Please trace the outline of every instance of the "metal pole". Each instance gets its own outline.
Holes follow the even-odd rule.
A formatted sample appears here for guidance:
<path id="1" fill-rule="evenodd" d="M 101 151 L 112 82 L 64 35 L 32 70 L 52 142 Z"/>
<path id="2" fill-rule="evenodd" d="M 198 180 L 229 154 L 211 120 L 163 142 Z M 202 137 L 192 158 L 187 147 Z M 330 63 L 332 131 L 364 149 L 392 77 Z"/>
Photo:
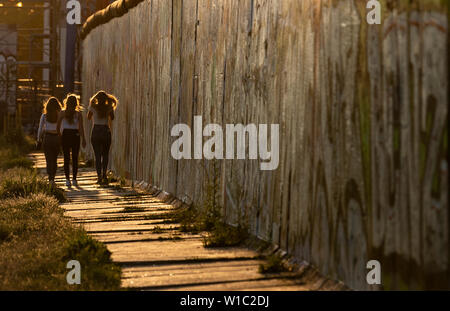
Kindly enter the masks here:
<path id="1" fill-rule="evenodd" d="M 51 36 L 51 53 L 50 60 L 51 64 L 50 73 L 50 87 L 52 94 L 56 94 L 57 72 L 58 65 L 57 48 L 58 39 L 57 35 L 58 17 L 58 1 L 54 0 L 51 0 L 51 30 L 50 28 Z"/>
<path id="2" fill-rule="evenodd" d="M 43 43 L 43 55 L 42 60 L 45 62 L 50 62 L 50 55 L 51 53 L 50 46 L 50 4 L 48 1 L 44 3 L 45 10 L 44 11 L 44 16 L 43 33 L 49 37 L 45 38 L 44 36 Z M 49 69 L 45 67 L 42 71 L 42 80 L 46 82 L 47 83 L 46 87 L 50 87 L 49 80 L 50 80 L 49 73 Z"/>
<path id="3" fill-rule="evenodd" d="M 74 83 L 75 61 L 76 44 L 77 36 L 77 25 L 75 24 L 71 25 L 67 23 L 66 45 L 65 69 L 64 86 L 65 94 L 69 93 L 74 91 Z"/>

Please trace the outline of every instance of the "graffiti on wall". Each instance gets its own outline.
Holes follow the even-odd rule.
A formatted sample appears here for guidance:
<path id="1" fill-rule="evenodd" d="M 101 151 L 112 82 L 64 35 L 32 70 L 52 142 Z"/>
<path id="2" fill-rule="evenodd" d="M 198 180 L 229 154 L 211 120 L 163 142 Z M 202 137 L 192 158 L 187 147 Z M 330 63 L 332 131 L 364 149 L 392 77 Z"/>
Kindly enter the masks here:
<path id="1" fill-rule="evenodd" d="M 179 1 L 146 0 L 124 15 L 92 29 L 83 41 L 83 103 L 100 88 L 115 94 L 120 101 L 113 130 L 112 168 L 118 173 L 136 180 L 143 180 L 180 198 L 189 197 L 195 202 L 202 202 L 211 175 L 217 171 L 225 219 L 235 224 L 241 216 L 245 216 L 252 234 L 278 245 L 296 258 L 310 262 L 326 275 L 342 280 L 354 289 L 373 289 L 366 281 L 367 261 L 376 260 L 381 263 L 383 286 L 388 289 L 448 288 L 449 250 L 448 171 L 448 70 L 448 4 L 390 3 L 389 8 L 384 8 L 380 25 L 367 23 L 366 1 L 264 0 L 213 3 L 207 0 Z M 171 146 L 176 138 L 169 135 L 173 126 L 180 123 L 193 127 L 194 116 L 203 116 L 203 124 L 280 124 L 280 163 L 275 171 L 261 171 L 257 160 L 176 160 L 171 157 Z"/>

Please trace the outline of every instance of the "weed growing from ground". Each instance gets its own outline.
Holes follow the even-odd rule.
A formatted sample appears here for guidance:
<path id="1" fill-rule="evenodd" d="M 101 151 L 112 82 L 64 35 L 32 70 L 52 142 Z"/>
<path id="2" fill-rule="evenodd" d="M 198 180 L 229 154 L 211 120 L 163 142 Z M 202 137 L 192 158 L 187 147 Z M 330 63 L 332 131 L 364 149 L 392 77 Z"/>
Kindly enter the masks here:
<path id="1" fill-rule="evenodd" d="M 224 223 L 222 215 L 223 208 L 220 204 L 220 194 L 219 166 L 217 161 L 213 161 L 213 173 L 210 177 L 206 188 L 206 192 L 204 202 L 200 207 L 193 205 L 182 209 L 176 212 L 174 219 L 181 224 L 180 231 L 194 233 L 207 232 L 203 239 L 203 243 L 205 247 L 222 247 L 237 246 L 246 240 L 248 236 L 248 231 L 245 223 L 240 216 L 239 218 L 241 222 L 235 227 L 229 225 Z"/>
<path id="2" fill-rule="evenodd" d="M 270 254 L 272 255 L 267 256 L 266 260 L 264 264 L 260 264 L 259 268 L 259 272 L 262 273 L 279 273 L 285 271 L 286 271 L 286 269 L 284 265 L 281 257 L 275 254 Z"/>

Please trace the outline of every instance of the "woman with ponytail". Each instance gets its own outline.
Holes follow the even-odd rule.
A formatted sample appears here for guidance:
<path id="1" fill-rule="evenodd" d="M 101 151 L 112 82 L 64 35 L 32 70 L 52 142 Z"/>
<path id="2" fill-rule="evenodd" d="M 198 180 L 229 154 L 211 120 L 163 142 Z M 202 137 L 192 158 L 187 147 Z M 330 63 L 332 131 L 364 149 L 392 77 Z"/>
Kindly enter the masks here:
<path id="1" fill-rule="evenodd" d="M 63 102 L 63 111 L 59 114 L 57 129 L 59 133 L 61 133 L 64 158 L 64 169 L 66 180 L 66 186 L 71 188 L 71 185 L 78 186 L 77 180 L 78 164 L 78 160 L 80 145 L 80 140 L 84 149 L 86 144 L 84 133 L 83 120 L 82 116 L 79 96 L 72 94 L 68 94 Z M 72 184 L 70 180 L 70 164 L 71 152 L 72 154 Z"/>

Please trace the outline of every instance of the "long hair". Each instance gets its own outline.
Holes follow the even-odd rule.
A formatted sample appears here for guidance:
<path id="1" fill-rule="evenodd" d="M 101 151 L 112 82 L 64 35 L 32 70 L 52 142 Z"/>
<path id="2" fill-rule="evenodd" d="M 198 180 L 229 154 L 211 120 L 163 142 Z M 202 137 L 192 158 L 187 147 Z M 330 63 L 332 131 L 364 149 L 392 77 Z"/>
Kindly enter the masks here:
<path id="1" fill-rule="evenodd" d="M 96 110 L 96 111 L 101 118 L 105 118 L 108 114 L 110 111 L 114 111 L 116 109 L 118 102 L 117 98 L 112 95 L 107 93 L 104 91 L 98 91 L 90 100 L 90 107 L 91 107 Z"/>
<path id="2" fill-rule="evenodd" d="M 82 110 L 82 108 L 80 104 L 79 96 L 75 94 L 68 94 L 64 100 L 63 101 L 64 118 L 71 124 L 73 124 L 75 112 L 78 112 Z"/>
<path id="3" fill-rule="evenodd" d="M 59 101 L 56 97 L 50 97 L 44 104 L 43 112 L 46 116 L 47 121 L 51 123 L 56 123 L 58 118 L 58 114 L 61 110 L 61 105 Z"/>

